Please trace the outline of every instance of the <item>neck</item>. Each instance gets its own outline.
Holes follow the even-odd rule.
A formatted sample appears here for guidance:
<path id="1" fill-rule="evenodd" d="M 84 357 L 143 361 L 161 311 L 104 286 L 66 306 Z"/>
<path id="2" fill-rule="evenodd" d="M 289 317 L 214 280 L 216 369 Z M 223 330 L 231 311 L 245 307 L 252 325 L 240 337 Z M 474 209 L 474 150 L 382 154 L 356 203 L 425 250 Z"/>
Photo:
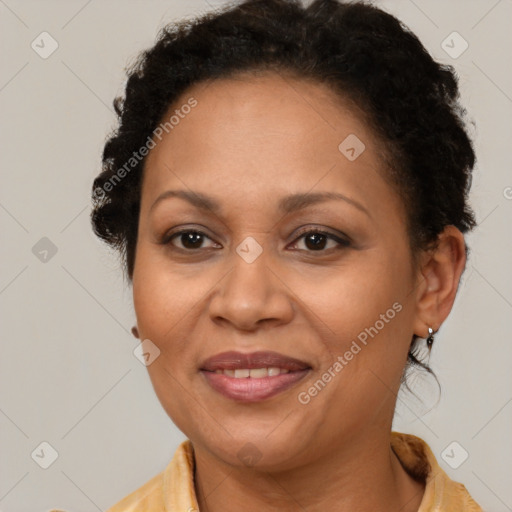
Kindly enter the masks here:
<path id="1" fill-rule="evenodd" d="M 417 512 L 424 492 L 424 485 L 415 481 L 403 468 L 391 448 L 388 431 L 371 432 L 371 436 L 366 432 L 335 450 L 327 450 L 328 454 L 309 463 L 286 471 L 259 471 L 253 468 L 234 467 L 216 459 L 201 449 L 195 450 L 196 469 L 195 473 L 196 493 L 200 509 L 209 512 L 259 512 L 263 510 L 307 510 L 311 512 L 331 509 L 341 512 L 354 512 L 371 510 L 375 512 Z"/>

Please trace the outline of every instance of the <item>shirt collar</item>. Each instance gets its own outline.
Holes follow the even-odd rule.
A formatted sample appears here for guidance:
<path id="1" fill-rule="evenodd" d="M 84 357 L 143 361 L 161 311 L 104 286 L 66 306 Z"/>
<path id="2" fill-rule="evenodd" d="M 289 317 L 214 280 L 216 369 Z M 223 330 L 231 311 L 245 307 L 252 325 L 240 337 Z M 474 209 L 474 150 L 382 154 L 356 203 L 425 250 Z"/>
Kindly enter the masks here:
<path id="1" fill-rule="evenodd" d="M 440 466 L 428 445 L 420 438 L 413 435 L 396 432 L 391 432 L 391 446 L 404 468 L 413 478 L 425 483 L 425 492 L 418 512 L 433 512 L 443 510 L 460 510 L 466 512 L 483 512 L 481 508 L 474 502 L 464 486 L 450 479 Z M 195 491 L 194 480 L 195 466 L 193 446 L 189 439 L 181 443 L 163 474 L 163 496 L 166 512 L 172 512 L 178 510 L 186 512 L 195 512 L 199 510 Z"/>

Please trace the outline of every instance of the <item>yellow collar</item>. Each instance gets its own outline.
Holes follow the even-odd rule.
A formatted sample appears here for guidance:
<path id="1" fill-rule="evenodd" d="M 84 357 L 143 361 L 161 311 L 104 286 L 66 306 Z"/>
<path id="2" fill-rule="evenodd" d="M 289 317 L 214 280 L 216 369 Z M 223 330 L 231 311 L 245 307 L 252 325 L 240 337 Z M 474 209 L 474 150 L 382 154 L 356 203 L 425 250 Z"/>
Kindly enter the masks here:
<path id="1" fill-rule="evenodd" d="M 420 438 L 413 435 L 395 432 L 391 432 L 391 446 L 405 470 L 415 478 L 425 483 L 425 492 L 418 512 L 437 512 L 441 511 L 460 512 L 483 512 L 479 505 L 473 500 L 463 485 L 450 479 L 440 466 L 428 445 Z M 191 512 L 198 511 L 194 482 L 194 455 L 192 443 L 188 439 L 180 444 L 166 469 L 112 507 L 106 512 L 137 512 L 141 510 L 156 512 L 172 512 L 176 511 Z"/>

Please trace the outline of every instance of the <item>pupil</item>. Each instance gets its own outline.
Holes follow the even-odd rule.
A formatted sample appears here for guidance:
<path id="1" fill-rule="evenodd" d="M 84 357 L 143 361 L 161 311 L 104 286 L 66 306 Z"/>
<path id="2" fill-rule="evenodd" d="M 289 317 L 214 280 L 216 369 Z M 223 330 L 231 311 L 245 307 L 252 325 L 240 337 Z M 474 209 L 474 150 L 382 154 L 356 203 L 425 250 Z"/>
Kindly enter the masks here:
<path id="1" fill-rule="evenodd" d="M 202 235 L 198 233 L 195 233 L 191 232 L 189 233 L 185 233 L 181 235 L 181 240 L 184 247 L 191 248 L 198 248 L 201 244 L 201 239 Z"/>
<path id="2" fill-rule="evenodd" d="M 306 237 L 306 247 L 316 249 L 321 248 L 319 249 L 324 248 L 326 239 L 326 236 L 322 234 L 317 233 L 315 234 L 311 234 Z M 312 245 L 308 244 L 308 241 L 313 241 Z"/>

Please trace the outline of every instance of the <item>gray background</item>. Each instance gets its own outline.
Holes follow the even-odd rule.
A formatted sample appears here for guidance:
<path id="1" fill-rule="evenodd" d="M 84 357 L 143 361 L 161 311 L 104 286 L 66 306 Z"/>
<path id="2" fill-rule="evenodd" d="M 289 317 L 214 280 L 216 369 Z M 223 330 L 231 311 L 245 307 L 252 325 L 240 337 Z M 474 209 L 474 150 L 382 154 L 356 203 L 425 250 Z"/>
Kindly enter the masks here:
<path id="1" fill-rule="evenodd" d="M 2 347 L 0 382 L 0 510 L 4 512 L 62 509 L 72 512 L 104 510 L 164 469 L 184 436 L 169 420 L 155 396 L 145 367 L 132 354 L 138 342 L 129 334 L 134 319 L 130 289 L 123 281 L 116 257 L 93 236 L 89 222 L 91 182 L 99 170 L 102 145 L 115 120 L 110 102 L 123 90 L 124 68 L 140 50 L 150 47 L 159 28 L 174 19 L 203 12 L 223 2 L 196 0 L 34 1 L 0 0 L 2 58 L 0 80 L 2 186 L 0 194 L 1 249 L 0 294 Z M 472 251 L 453 312 L 437 337 L 431 362 L 443 388 L 439 402 L 435 382 L 419 376 L 411 381 L 423 404 L 409 394 L 400 393 L 394 429 L 419 435 L 429 443 L 440 463 L 452 478 L 462 482 L 486 511 L 512 511 L 511 464 L 512 387 L 510 374 L 512 285 L 510 224 L 512 203 L 511 146 L 512 81 L 510 63 L 512 4 L 510 0 L 452 1 L 388 0 L 377 3 L 407 23 L 437 60 L 454 65 L 460 77 L 463 102 L 477 126 L 472 129 L 478 157 L 471 198 L 481 226 L 467 239 Z M 470 44 L 463 54 L 453 59 L 440 45 L 455 30 Z M 45 60 L 30 47 L 45 30 L 58 42 L 58 49 Z M 46 470 L 38 465 L 50 462 L 51 450 L 40 443 L 46 441 L 59 455 Z M 456 470 L 451 466 L 465 454 L 470 455 Z M 447 40 L 456 52 L 462 43 L 452 38 Z M 46 236 L 58 251 L 44 253 L 49 247 Z"/>

